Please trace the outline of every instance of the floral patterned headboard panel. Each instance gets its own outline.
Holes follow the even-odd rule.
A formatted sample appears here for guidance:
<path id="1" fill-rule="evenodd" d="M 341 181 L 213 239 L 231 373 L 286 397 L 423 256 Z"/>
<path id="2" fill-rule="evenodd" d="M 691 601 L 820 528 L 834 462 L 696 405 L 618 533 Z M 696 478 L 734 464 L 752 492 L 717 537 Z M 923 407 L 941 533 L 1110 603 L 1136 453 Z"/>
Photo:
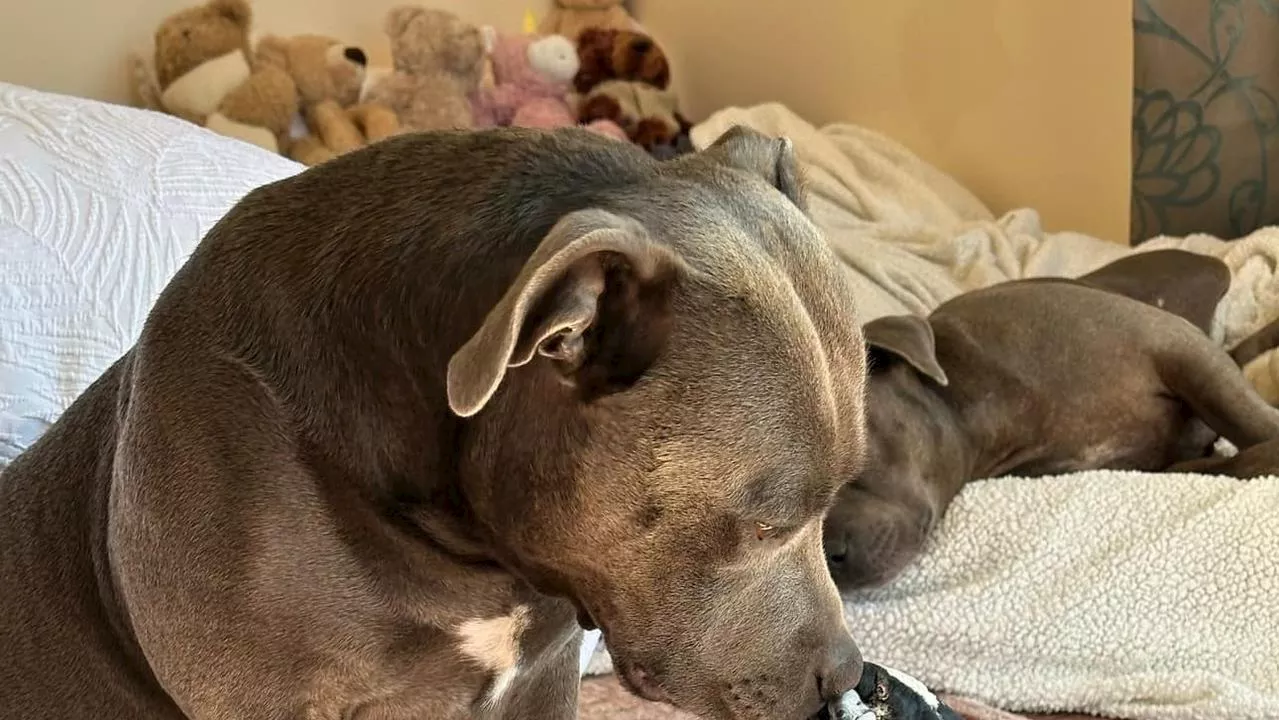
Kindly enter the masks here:
<path id="1" fill-rule="evenodd" d="M 1183 235 L 1202 231 L 1224 238 L 1237 238 L 1259 227 L 1277 223 L 1277 104 L 1278 0 L 1134 0 L 1134 54 L 1133 173 L 1131 241 L 1136 243 L 1159 234 Z"/>

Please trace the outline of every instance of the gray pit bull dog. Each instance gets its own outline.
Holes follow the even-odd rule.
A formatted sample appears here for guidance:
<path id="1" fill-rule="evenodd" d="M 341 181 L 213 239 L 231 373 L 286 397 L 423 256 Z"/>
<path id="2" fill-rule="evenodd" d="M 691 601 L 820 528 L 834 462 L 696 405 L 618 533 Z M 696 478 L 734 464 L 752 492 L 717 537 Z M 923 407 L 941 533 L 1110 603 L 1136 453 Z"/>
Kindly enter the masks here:
<path id="1" fill-rule="evenodd" d="M 928 317 L 894 316 L 873 320 L 863 329 L 872 359 L 868 388 L 868 463 L 864 472 L 842 490 L 825 526 L 829 568 L 841 589 L 857 589 L 886 583 L 918 555 L 934 525 L 966 481 L 1005 475 L 1032 476 L 1098 468 L 1195 471 L 1249 477 L 1277 471 L 1277 413 L 1251 387 L 1230 355 L 1206 336 L 1214 311 L 1230 280 L 1226 267 L 1215 259 L 1171 249 L 1130 256 L 1077 279 L 1035 279 L 1005 283 L 952 298 Z M 1219 435 L 1243 450 L 1232 459 L 1207 458 Z"/>
<path id="2" fill-rule="evenodd" d="M 577 131 L 505 131 L 404 135 L 253 191 L 213 228 L 157 300 L 139 339 L 0 480 L 0 716 L 25 720 L 333 718 L 551 719 L 576 717 L 580 624 L 600 626 L 632 690 L 711 718 L 804 718 L 857 685 L 863 665 L 824 562 L 821 522 L 843 480 L 857 473 L 864 458 L 865 353 L 845 275 L 806 214 L 790 143 L 733 129 L 707 151 L 659 164 L 637 148 Z"/>

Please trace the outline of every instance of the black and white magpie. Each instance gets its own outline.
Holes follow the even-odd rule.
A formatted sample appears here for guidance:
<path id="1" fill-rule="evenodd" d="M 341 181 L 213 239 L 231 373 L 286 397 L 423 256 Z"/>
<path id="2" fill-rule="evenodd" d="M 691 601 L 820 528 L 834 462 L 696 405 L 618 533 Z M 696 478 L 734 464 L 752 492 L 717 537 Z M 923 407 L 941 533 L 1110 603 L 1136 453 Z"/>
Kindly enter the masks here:
<path id="1" fill-rule="evenodd" d="M 828 705 L 814 720 L 963 720 L 956 712 L 941 702 L 923 683 L 907 674 L 886 666 L 865 662 L 861 678 L 856 688 Z"/>

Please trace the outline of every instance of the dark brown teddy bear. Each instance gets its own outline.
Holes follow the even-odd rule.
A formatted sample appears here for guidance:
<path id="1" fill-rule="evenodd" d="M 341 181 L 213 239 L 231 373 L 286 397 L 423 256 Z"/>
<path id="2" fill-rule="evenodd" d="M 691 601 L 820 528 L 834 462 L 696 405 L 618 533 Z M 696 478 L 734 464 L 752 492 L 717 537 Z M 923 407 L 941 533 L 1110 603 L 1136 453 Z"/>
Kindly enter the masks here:
<path id="1" fill-rule="evenodd" d="M 690 125 L 680 112 L 674 92 L 669 88 L 671 77 L 667 56 L 652 38 L 639 32 L 612 28 L 588 28 L 579 35 L 577 46 L 580 68 L 574 79 L 574 87 L 579 96 L 578 109 L 580 122 L 587 123 L 600 120 L 610 120 L 622 127 L 632 141 L 656 156 L 664 158 L 688 152 L 692 147 L 687 138 Z"/>
<path id="2" fill-rule="evenodd" d="M 665 90 L 670 82 L 670 72 L 667 57 L 658 44 L 646 35 L 634 31 L 606 28 L 588 28 L 580 34 L 577 44 L 580 67 L 574 79 L 574 88 L 578 93 L 585 94 L 602 82 L 609 80 L 618 80 L 640 82 Z"/>

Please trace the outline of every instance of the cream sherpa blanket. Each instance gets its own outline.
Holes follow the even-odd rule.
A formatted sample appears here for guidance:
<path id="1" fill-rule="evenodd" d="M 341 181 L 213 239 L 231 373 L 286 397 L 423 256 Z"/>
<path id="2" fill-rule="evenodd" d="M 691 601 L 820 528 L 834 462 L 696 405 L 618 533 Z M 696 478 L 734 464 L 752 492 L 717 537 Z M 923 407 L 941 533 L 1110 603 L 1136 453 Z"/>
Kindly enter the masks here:
<path id="1" fill-rule="evenodd" d="M 1138 720 L 1260 720 L 1277 718 L 1277 653 L 1278 478 L 1272 477 L 1243 482 L 1209 477 L 1096 471 L 1042 479 L 996 479 L 973 484 L 957 498 L 922 559 L 886 589 L 847 598 L 847 618 L 867 657 L 908 671 L 938 689 L 1020 712 L 1078 712 Z M 1130 253 L 1173 247 L 1219 256 L 1232 271 L 1232 284 L 1216 315 L 1212 336 L 1229 347 L 1277 316 L 1277 229 L 1270 226 L 1232 243 L 1208 236 L 1162 237 L 1132 248 L 1071 232 L 1045 233 L 1034 210 L 1024 209 L 997 218 L 962 186 L 883 135 L 850 124 L 814 128 L 780 105 L 725 109 L 694 129 L 694 145 L 704 147 L 735 123 L 792 139 L 810 181 L 812 214 L 858 285 L 861 320 L 903 312 L 924 314 L 958 293 L 1025 276 L 1078 276 Z M 601 649 L 591 666 L 595 672 L 608 670 L 607 652 Z"/>
<path id="2" fill-rule="evenodd" d="M 924 556 L 888 587 L 846 597 L 847 620 L 866 657 L 910 671 L 927 684 L 1015 711 L 1071 711 L 1138 720 L 1264 720 L 1277 718 L 1277 622 L 1278 481 L 1273 477 L 1244 482 L 1223 478 L 1095 471 L 1042 479 L 1003 478 L 971 484 L 950 508 Z"/>

